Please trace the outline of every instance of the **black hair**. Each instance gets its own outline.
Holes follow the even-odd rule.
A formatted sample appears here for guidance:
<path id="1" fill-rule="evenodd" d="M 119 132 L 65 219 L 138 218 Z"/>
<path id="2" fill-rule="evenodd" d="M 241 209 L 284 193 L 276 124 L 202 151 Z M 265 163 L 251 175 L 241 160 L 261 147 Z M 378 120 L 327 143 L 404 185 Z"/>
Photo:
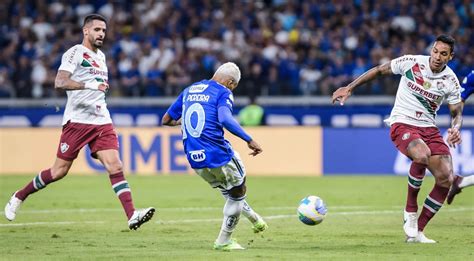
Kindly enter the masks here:
<path id="1" fill-rule="evenodd" d="M 106 18 L 99 14 L 90 14 L 88 15 L 84 18 L 83 27 L 87 24 L 93 21 L 94 20 L 98 20 L 102 21 L 107 24 Z"/>
<path id="2" fill-rule="evenodd" d="M 455 52 L 454 51 L 455 39 L 452 37 L 448 35 L 439 35 L 436 39 L 436 41 L 439 41 L 449 45 L 451 53 Z"/>

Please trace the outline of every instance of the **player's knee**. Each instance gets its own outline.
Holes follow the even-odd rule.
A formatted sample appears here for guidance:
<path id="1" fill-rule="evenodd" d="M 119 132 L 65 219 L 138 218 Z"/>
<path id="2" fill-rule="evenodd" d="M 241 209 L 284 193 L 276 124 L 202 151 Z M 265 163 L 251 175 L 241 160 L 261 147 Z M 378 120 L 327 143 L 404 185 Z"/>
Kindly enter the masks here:
<path id="1" fill-rule="evenodd" d="M 234 187 L 227 192 L 229 192 L 229 196 L 234 199 L 240 199 L 244 197 L 245 197 L 246 193 L 246 186 L 244 182 L 242 185 L 235 187 Z"/>
<path id="2" fill-rule="evenodd" d="M 123 170 L 123 165 L 121 161 L 119 160 L 114 160 L 116 161 L 112 161 L 105 164 L 105 167 L 110 174 L 113 174 L 124 171 Z"/>
<path id="3" fill-rule="evenodd" d="M 430 150 L 426 150 L 422 149 L 423 150 L 419 150 L 414 153 L 413 152 L 413 157 L 412 157 L 414 162 L 427 165 L 429 164 L 429 159 L 430 161 L 431 154 Z"/>
<path id="4" fill-rule="evenodd" d="M 60 166 L 62 167 L 55 167 L 51 168 L 51 176 L 53 180 L 57 180 L 61 179 L 67 175 L 69 168 L 65 166 Z"/>

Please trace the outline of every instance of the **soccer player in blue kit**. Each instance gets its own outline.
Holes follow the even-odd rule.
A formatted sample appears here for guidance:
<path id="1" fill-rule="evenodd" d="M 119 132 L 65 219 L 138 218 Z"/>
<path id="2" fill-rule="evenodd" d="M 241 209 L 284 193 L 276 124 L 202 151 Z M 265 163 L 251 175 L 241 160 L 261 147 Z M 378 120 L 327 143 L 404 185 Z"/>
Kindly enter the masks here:
<path id="1" fill-rule="evenodd" d="M 454 179 L 453 183 L 447 197 L 447 204 L 451 204 L 455 196 L 461 192 L 463 188 L 474 185 L 474 174 L 464 177 L 456 175 Z M 462 104 L 464 105 L 469 96 L 474 93 L 474 70 L 472 70 L 463 80 L 461 83 L 461 96 Z"/>
<path id="2" fill-rule="evenodd" d="M 167 111 L 163 117 L 161 124 L 171 126 L 181 125 L 185 153 L 190 164 L 197 174 L 210 184 L 214 188 L 218 188 L 226 199 L 223 211 L 224 217 L 220 232 L 214 244 L 214 249 L 227 251 L 245 249 L 231 237 L 242 213 L 253 225 L 254 233 L 262 232 L 269 227 L 266 223 L 248 204 L 245 200 L 246 196 L 246 187 L 245 182 L 246 172 L 239 155 L 224 137 L 224 128 L 245 141 L 252 152 L 248 155 L 256 156 L 262 152 L 261 146 L 248 135 L 232 116 L 233 102 L 232 90 L 236 89 L 241 77 L 240 70 L 236 64 L 228 62 L 221 65 L 210 80 L 204 80 L 193 84 L 185 89 Z"/>

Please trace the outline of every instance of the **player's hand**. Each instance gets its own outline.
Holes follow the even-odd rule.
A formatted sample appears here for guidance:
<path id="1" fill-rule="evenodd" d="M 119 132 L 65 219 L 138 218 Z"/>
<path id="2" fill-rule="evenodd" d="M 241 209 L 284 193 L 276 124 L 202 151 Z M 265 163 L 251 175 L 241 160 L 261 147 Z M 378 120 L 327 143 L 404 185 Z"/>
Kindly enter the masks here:
<path id="1" fill-rule="evenodd" d="M 109 85 L 105 82 L 101 82 L 94 80 L 95 81 L 85 83 L 84 89 L 96 90 L 101 91 L 105 93 L 108 91 L 109 87 Z"/>
<path id="2" fill-rule="evenodd" d="M 106 83 L 102 83 L 98 86 L 98 90 L 103 92 L 106 93 L 107 93 L 108 89 L 109 89 L 109 85 Z"/>
<path id="3" fill-rule="evenodd" d="M 345 104 L 343 103 L 351 96 L 352 92 L 352 88 L 348 87 L 341 87 L 334 92 L 332 96 L 332 104 L 334 104 L 337 100 L 341 106 Z"/>
<path id="4" fill-rule="evenodd" d="M 448 130 L 448 134 L 447 141 L 448 145 L 453 148 L 456 148 L 456 144 L 457 145 L 461 143 L 461 136 L 460 132 L 458 128 L 449 128 Z"/>
<path id="5" fill-rule="evenodd" d="M 248 154 L 254 156 L 255 156 L 259 154 L 263 151 L 259 144 L 253 140 L 252 140 L 248 142 L 248 146 L 252 151 L 252 152 Z"/>

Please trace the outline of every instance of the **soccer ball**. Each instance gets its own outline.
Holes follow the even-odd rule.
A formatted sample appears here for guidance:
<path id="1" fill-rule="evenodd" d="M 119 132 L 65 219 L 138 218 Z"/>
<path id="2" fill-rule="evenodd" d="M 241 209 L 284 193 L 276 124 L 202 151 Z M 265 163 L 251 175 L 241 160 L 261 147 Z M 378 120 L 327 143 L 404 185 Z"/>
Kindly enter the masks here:
<path id="1" fill-rule="evenodd" d="M 308 196 L 301 200 L 297 210 L 297 213 L 300 221 L 307 225 L 311 225 L 312 226 L 321 223 L 324 219 L 327 212 L 327 208 L 322 199 L 316 196 Z"/>

